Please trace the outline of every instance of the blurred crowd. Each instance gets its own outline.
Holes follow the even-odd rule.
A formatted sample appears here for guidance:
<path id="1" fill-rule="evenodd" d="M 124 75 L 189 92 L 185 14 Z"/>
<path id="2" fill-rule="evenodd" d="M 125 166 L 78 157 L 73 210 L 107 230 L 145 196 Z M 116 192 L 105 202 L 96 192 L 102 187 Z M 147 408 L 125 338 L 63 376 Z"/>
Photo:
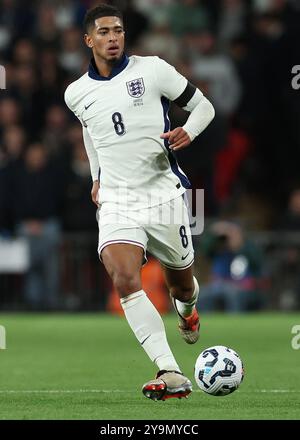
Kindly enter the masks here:
<path id="1" fill-rule="evenodd" d="M 300 64 L 300 4 L 298 0 L 129 0 L 107 1 L 123 9 L 128 54 L 147 55 L 158 55 L 172 64 L 202 91 L 212 102 L 216 110 L 216 117 L 204 133 L 194 141 L 192 147 L 178 153 L 179 164 L 189 176 L 195 188 L 205 188 L 205 215 L 214 217 L 237 218 L 249 229 L 289 228 L 300 229 L 300 220 L 290 215 L 291 202 L 288 206 L 287 198 L 299 193 L 300 181 L 298 166 L 300 159 L 300 92 L 292 88 L 292 67 Z M 91 180 L 88 161 L 84 150 L 80 125 L 64 104 L 63 95 L 67 85 L 86 71 L 91 54 L 83 42 L 82 20 L 87 9 L 100 3 L 87 0 L 1 0 L 0 5 L 0 64 L 6 69 L 6 90 L 0 90 L 0 234 L 4 235 L 13 233 L 31 239 L 38 261 L 54 253 L 62 232 L 96 231 L 95 209 L 90 199 Z M 183 123 L 187 114 L 176 107 L 171 107 L 171 118 L 173 127 Z M 54 261 L 48 288 L 54 292 L 57 288 Z M 31 296 L 40 290 L 38 276 L 30 287 Z M 43 247 L 34 238 L 44 236 Z"/>
<path id="2" fill-rule="evenodd" d="M 194 186 L 206 189 L 206 215 L 246 216 L 249 228 L 271 227 L 284 207 L 288 193 L 299 185 L 298 165 L 300 157 L 300 94 L 291 87 L 292 67 L 300 63 L 300 3 L 292 0 L 122 0 L 113 2 L 124 11 L 128 54 L 158 55 L 174 65 L 207 95 L 216 108 L 216 117 L 208 129 L 195 141 L 192 147 L 178 154 L 179 162 L 190 177 Z M 64 104 L 63 95 L 66 86 L 85 72 L 91 55 L 83 43 L 82 20 L 87 8 L 98 3 L 86 0 L 21 1 L 15 0 L 1 0 L 0 5 L 0 64 L 6 68 L 6 89 L 0 92 L 0 135 L 1 229 L 28 217 L 35 218 L 59 217 L 65 230 L 92 229 L 94 225 L 89 200 L 89 168 L 82 144 L 80 125 L 74 119 Z M 187 114 L 174 107 L 171 113 L 173 126 L 182 123 Z M 44 183 L 35 189 L 35 197 L 23 197 L 27 190 L 32 195 L 33 169 Z M 46 206 L 35 201 L 40 199 L 41 192 Z M 22 201 L 17 197 L 22 186 Z M 10 183 L 5 185 L 7 173 L 10 177 Z"/>

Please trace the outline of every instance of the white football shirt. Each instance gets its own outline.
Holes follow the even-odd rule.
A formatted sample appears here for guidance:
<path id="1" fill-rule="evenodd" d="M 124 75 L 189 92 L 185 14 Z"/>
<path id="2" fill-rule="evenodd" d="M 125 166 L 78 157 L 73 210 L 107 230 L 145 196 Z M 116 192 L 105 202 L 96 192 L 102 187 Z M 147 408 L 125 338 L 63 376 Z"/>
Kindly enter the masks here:
<path id="1" fill-rule="evenodd" d="M 124 55 L 118 66 L 114 68 L 110 77 L 106 78 L 99 75 L 94 62 L 90 64 L 89 71 L 77 80 L 69 85 L 65 93 L 65 102 L 82 123 L 86 148 L 95 150 L 88 152 L 93 180 L 98 179 L 98 171 L 100 167 L 100 185 L 99 200 L 101 204 L 114 202 L 124 204 L 127 209 L 138 209 L 157 205 L 178 197 L 190 186 L 188 179 L 178 165 L 167 140 L 160 139 L 160 135 L 170 129 L 170 122 L 168 116 L 169 101 L 177 99 L 187 87 L 188 81 L 170 65 L 156 56 L 145 57 Z"/>

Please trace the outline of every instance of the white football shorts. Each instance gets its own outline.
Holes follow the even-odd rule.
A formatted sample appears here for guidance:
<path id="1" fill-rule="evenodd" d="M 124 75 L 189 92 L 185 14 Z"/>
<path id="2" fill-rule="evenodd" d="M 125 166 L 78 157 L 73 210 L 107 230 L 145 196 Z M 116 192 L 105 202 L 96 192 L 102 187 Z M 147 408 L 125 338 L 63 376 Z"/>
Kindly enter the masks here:
<path id="1" fill-rule="evenodd" d="M 166 203 L 156 206 L 133 211 L 126 210 L 108 203 L 104 203 L 98 210 L 99 241 L 98 248 L 99 257 L 101 261 L 101 253 L 104 248 L 110 244 L 123 243 L 135 245 L 144 249 L 144 256 L 146 262 L 146 250 L 160 261 L 162 265 L 172 269 L 182 270 L 191 266 L 194 260 L 194 250 L 192 240 L 188 210 L 183 195 Z"/>

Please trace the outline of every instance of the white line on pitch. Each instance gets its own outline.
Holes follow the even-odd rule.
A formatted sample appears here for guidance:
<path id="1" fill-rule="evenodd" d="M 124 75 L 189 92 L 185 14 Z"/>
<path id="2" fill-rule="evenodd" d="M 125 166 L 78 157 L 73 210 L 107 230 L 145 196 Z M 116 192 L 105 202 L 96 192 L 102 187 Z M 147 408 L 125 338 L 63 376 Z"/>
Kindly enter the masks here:
<path id="1" fill-rule="evenodd" d="M 24 394 L 63 394 L 82 393 L 125 393 L 136 392 L 132 390 L 103 390 L 89 389 L 91 390 L 85 389 L 80 389 L 78 390 L 0 390 L 0 394 L 19 394 L 17 393 Z"/>
<path id="2" fill-rule="evenodd" d="M 110 393 L 108 394 L 115 393 L 135 393 L 139 390 L 111 390 L 89 389 L 80 389 L 76 390 L 0 390 L 0 394 L 66 394 L 89 393 Z M 264 389 L 259 390 L 237 390 L 237 392 L 244 392 L 245 394 L 250 393 L 300 393 L 300 390 L 276 389 L 269 389 L 271 390 Z M 193 390 L 197 393 L 202 393 L 202 390 Z"/>

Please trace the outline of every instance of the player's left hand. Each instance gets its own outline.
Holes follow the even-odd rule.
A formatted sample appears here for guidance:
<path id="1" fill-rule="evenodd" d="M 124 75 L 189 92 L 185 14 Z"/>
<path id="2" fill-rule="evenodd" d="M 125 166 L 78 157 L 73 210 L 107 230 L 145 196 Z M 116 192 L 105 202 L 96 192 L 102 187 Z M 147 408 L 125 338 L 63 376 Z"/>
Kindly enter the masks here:
<path id="1" fill-rule="evenodd" d="M 185 130 L 181 127 L 178 127 L 173 130 L 167 132 L 160 135 L 160 138 L 164 139 L 168 139 L 170 145 L 170 149 L 175 150 L 173 151 L 179 150 L 188 146 L 191 142 L 191 140 L 189 136 Z"/>

